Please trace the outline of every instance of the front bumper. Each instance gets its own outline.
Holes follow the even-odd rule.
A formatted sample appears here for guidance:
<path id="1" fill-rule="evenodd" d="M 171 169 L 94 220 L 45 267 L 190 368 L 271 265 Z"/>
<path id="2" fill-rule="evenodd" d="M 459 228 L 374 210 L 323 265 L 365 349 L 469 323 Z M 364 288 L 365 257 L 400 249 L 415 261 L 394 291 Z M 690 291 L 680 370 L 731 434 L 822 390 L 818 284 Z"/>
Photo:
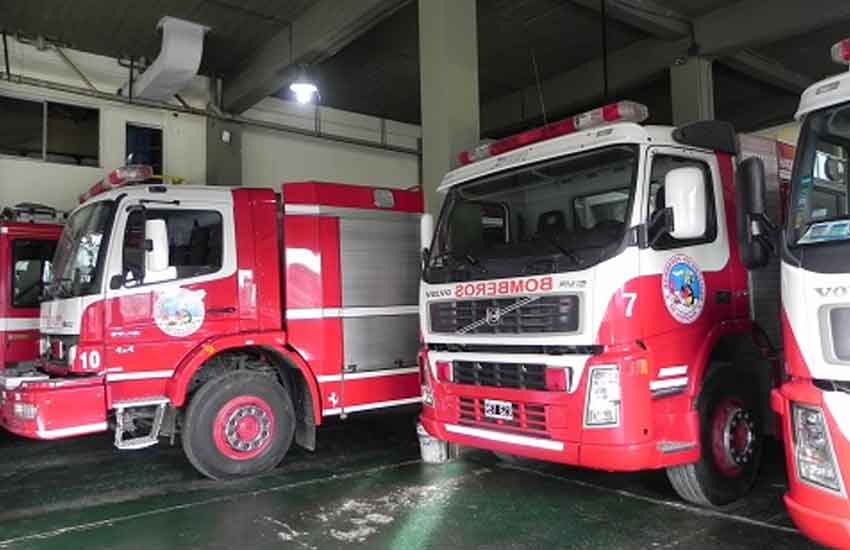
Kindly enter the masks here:
<path id="1" fill-rule="evenodd" d="M 602 428 L 584 426 L 584 417 L 588 368 L 584 369 L 584 378 L 573 392 L 540 391 L 467 385 L 431 380 L 434 399 L 434 406 L 423 405 L 420 422 L 430 435 L 442 440 L 467 446 L 543 460 L 609 471 L 640 471 L 696 462 L 700 455 L 698 414 L 692 408 L 688 392 L 654 399 L 649 388 L 651 378 L 645 363 L 635 362 L 633 355 L 594 356 L 594 364 L 616 364 L 620 366 L 621 392 L 620 425 Z M 484 399 L 511 402 L 517 412 L 518 422 L 512 425 L 500 424 L 482 417 L 480 412 Z M 425 375 L 430 376 L 430 370 L 426 369 Z"/>
<path id="2" fill-rule="evenodd" d="M 825 413 L 838 466 L 847 488 L 847 474 L 850 469 L 850 442 L 843 435 L 823 399 L 824 393 L 807 380 L 794 380 L 773 391 L 771 395 L 771 405 L 774 411 L 780 415 L 783 428 L 783 437 L 786 447 L 786 460 L 789 488 L 784 498 L 789 514 L 796 525 L 805 535 L 819 543 L 832 548 L 850 548 L 850 501 L 847 496 L 818 488 L 802 480 L 798 475 L 795 461 L 794 440 L 791 416 L 791 402 L 820 407 Z"/>
<path id="3" fill-rule="evenodd" d="M 67 378 L 52 378 L 37 371 L 20 369 L 0 375 L 0 426 L 17 435 L 34 439 L 57 439 L 104 431 L 108 428 L 106 420 L 106 390 L 103 377 Z M 16 411 L 16 404 L 25 406 L 36 413 L 25 417 Z"/>

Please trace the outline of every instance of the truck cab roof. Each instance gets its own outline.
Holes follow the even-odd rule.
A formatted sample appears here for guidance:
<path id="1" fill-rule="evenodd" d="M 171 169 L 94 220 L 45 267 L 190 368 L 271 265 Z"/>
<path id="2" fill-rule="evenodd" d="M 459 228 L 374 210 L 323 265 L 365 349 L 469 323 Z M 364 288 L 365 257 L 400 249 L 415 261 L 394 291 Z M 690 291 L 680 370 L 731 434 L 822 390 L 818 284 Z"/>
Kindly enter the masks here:
<path id="1" fill-rule="evenodd" d="M 459 184 L 510 168 L 517 167 L 608 145 L 621 144 L 649 144 L 704 149 L 690 144 L 685 144 L 673 137 L 677 127 L 654 125 L 642 125 L 631 122 L 624 122 L 606 125 L 538 142 L 463 166 L 448 173 L 438 188 L 438 192 L 446 192 L 451 188 Z"/>

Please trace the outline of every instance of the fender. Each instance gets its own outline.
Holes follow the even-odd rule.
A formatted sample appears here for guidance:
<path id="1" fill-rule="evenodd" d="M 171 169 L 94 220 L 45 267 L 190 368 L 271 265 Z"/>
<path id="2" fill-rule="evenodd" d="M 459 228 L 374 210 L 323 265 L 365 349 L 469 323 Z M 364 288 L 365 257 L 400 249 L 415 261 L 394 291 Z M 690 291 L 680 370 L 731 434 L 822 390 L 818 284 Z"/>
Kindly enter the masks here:
<path id="1" fill-rule="evenodd" d="M 286 347 L 286 341 L 285 332 L 266 332 L 262 333 L 245 333 L 237 335 L 231 335 L 210 339 L 201 344 L 190 352 L 180 363 L 166 386 L 166 396 L 176 408 L 185 405 L 187 389 L 192 377 L 209 358 L 223 351 L 239 348 L 250 347 L 261 347 L 274 353 L 300 370 L 307 382 L 314 405 L 314 417 L 317 425 L 321 424 L 322 415 L 320 409 L 322 401 L 319 396 L 318 384 L 314 374 L 301 356 Z"/>
<path id="2" fill-rule="evenodd" d="M 752 321 L 746 317 L 741 319 L 729 320 L 716 324 L 706 336 L 698 352 L 694 358 L 694 366 L 693 375 L 689 383 L 690 385 L 688 395 L 692 397 L 698 395 L 703 383 L 711 354 L 715 349 L 719 340 L 724 337 L 729 336 L 734 336 L 747 337 L 751 335 L 752 327 Z"/>

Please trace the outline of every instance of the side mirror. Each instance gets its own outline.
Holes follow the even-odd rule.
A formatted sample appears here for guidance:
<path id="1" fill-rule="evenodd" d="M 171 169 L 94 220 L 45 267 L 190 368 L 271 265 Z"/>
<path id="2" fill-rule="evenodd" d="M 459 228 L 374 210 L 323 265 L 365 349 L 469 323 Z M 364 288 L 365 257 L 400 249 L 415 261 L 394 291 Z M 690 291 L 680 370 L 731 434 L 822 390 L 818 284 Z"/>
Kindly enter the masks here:
<path id="1" fill-rule="evenodd" d="M 168 230 L 165 220 L 159 219 L 151 219 L 145 221 L 145 264 L 144 283 L 148 284 L 176 278 L 176 268 L 169 265 L 169 249 Z"/>
<path id="2" fill-rule="evenodd" d="M 694 167 L 683 167 L 669 171 L 665 177 L 664 190 L 665 205 L 673 210 L 673 228 L 669 234 L 675 239 L 684 240 L 698 238 L 705 234 L 707 225 L 706 214 L 706 209 L 705 175 L 701 169 Z"/>
<path id="3" fill-rule="evenodd" d="M 433 215 L 426 213 L 422 215 L 420 222 L 420 257 L 423 271 L 430 253 L 429 248 L 433 239 L 434 227 L 434 220 Z"/>
<path id="4" fill-rule="evenodd" d="M 764 165 L 762 159 L 751 157 L 740 162 L 738 166 L 736 192 L 737 209 L 736 207 L 737 235 L 741 260 L 747 269 L 755 269 L 763 267 L 769 262 L 773 248 L 769 234 L 777 228 L 766 215 L 766 182 Z"/>
<path id="5" fill-rule="evenodd" d="M 424 213 L 420 220 L 420 250 L 424 250 L 430 247 L 434 231 L 434 219 L 432 214 Z"/>

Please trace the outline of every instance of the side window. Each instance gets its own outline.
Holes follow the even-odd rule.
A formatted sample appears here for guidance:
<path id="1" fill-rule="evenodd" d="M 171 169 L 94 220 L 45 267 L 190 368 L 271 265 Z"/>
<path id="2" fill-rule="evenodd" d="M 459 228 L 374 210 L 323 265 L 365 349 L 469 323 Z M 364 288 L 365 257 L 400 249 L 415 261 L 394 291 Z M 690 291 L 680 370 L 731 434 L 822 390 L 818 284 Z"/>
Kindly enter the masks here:
<path id="1" fill-rule="evenodd" d="M 13 307 L 26 308 L 38 307 L 45 282 L 52 276 L 52 260 L 56 245 L 55 241 L 45 240 L 13 240 L 12 301 Z"/>
<path id="2" fill-rule="evenodd" d="M 122 269 L 135 280 L 144 273 L 144 242 L 145 221 L 150 220 L 165 220 L 168 234 L 168 244 L 169 266 L 174 268 L 178 279 L 190 278 L 213 273 L 221 269 L 223 254 L 223 219 L 219 212 L 212 210 L 184 210 L 151 209 L 133 211 L 128 218 L 123 239 Z"/>
<path id="3" fill-rule="evenodd" d="M 657 250 L 662 250 L 708 243 L 713 242 L 717 235 L 717 219 L 714 194 L 714 183 L 711 171 L 707 163 L 696 159 L 666 155 L 653 155 L 649 192 L 649 216 L 664 208 L 664 183 L 667 173 L 674 169 L 685 167 L 696 167 L 704 172 L 706 187 L 706 231 L 703 236 L 688 240 L 675 239 L 668 235 L 664 235 L 658 240 L 653 248 Z"/>

